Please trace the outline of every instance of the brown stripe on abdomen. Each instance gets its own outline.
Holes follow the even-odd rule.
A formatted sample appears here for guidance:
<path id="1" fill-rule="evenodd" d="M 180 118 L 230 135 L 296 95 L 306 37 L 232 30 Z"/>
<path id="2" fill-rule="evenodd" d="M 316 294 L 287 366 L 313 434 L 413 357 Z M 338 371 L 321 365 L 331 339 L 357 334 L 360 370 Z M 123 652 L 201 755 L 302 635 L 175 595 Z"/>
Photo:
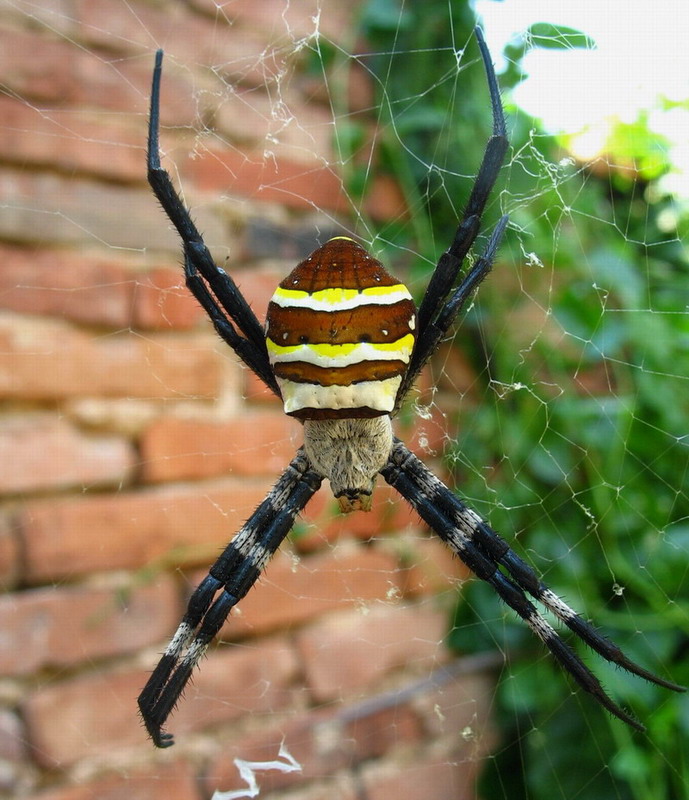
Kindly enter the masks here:
<path id="1" fill-rule="evenodd" d="M 322 367 L 303 362 L 283 363 L 274 364 L 274 372 L 277 377 L 300 383 L 313 383 L 321 386 L 348 385 L 363 381 L 378 381 L 401 375 L 408 365 L 401 361 L 382 361 L 367 360 L 345 367 Z"/>
<path id="2" fill-rule="evenodd" d="M 267 336 L 278 345 L 285 346 L 296 345 L 305 343 L 318 344 L 322 343 L 341 344 L 363 342 L 384 343 L 397 341 L 414 329 L 415 307 L 411 300 L 402 300 L 390 305 L 364 305 L 344 311 L 317 311 L 305 308 L 282 307 L 273 302 L 269 303 Z"/>

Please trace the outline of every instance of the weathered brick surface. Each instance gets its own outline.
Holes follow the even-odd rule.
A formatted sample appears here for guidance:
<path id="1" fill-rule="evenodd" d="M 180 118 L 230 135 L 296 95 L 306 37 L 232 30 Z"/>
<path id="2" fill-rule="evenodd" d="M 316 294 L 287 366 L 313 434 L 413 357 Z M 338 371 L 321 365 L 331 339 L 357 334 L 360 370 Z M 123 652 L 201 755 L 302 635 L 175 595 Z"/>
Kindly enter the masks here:
<path id="1" fill-rule="evenodd" d="M 0 307 L 14 311 L 66 318 L 81 323 L 122 328 L 130 326 L 133 289 L 135 278 L 130 271 L 114 260 L 98 255 L 89 258 L 78 253 L 32 246 L 23 248 L 0 244 L 0 258 L 2 262 L 0 273 Z"/>
<path id="2" fill-rule="evenodd" d="M 162 639 L 179 620 L 178 589 L 170 576 L 160 576 L 154 585 L 138 587 L 124 585 L 112 588 L 93 588 L 86 586 L 42 588 L 22 593 L 15 597 L 7 595 L 0 598 L 0 675 L 27 674 L 46 667 L 66 667 L 134 651 Z"/>
<path id="3" fill-rule="evenodd" d="M 423 528 L 416 531 L 409 529 L 406 535 L 390 542 L 394 550 L 399 553 L 406 567 L 401 579 L 402 593 L 406 596 L 437 594 L 446 591 L 453 593 L 460 591 L 461 580 L 468 578 L 469 571 L 441 540 Z"/>
<path id="4" fill-rule="evenodd" d="M 234 763 L 235 753 L 241 753 L 243 759 L 259 762 L 275 760 L 283 742 L 301 766 L 300 772 L 284 773 L 274 770 L 262 772 L 259 779 L 262 791 L 269 792 L 325 778 L 341 770 L 384 754 L 392 748 L 401 745 L 411 746 L 422 739 L 423 731 L 421 718 L 409 705 L 401 704 L 393 708 L 387 708 L 350 719 L 337 707 L 305 713 L 278 726 L 271 726 L 256 733 L 228 739 L 219 757 L 210 765 L 205 781 L 209 789 L 220 786 L 227 791 L 240 789 L 244 784 Z"/>
<path id="5" fill-rule="evenodd" d="M 273 413 L 250 414 L 223 423 L 170 418 L 160 418 L 147 430 L 141 440 L 142 476 L 146 481 L 155 482 L 201 478 L 223 475 L 259 475 L 278 476 L 293 457 L 302 439 L 299 423 L 277 410 Z"/>
<path id="6" fill-rule="evenodd" d="M 0 177 L 0 201 L 3 205 L 3 213 L 0 217 L 0 238 L 30 244 L 35 242 L 37 229 L 41 231 L 42 240 L 46 244 L 84 248 L 102 247 L 111 257 L 117 248 L 160 250 L 179 252 L 179 241 L 146 187 L 135 188 L 115 186 L 49 173 L 34 173 L 17 169 L 6 169 Z M 227 235 L 218 217 L 199 203 L 192 203 L 195 217 L 204 231 L 209 245 L 227 243 Z"/>
<path id="7" fill-rule="evenodd" d="M 144 271 L 99 254 L 85 255 L 79 252 L 31 247 L 14 247 L 0 245 L 0 257 L 3 267 L 0 273 L 0 308 L 37 315 L 61 317 L 78 323 L 117 329 L 135 328 L 169 330 L 186 330 L 195 326 L 203 318 L 203 311 L 184 285 L 183 271 L 180 266 L 154 266 Z M 171 255 L 168 260 L 172 264 L 175 257 Z"/>
<path id="8" fill-rule="evenodd" d="M 401 764 L 390 763 L 378 768 L 374 767 L 367 770 L 365 782 L 366 788 L 366 795 L 369 800 L 397 800 L 401 797 L 417 800 L 430 797 L 436 800 L 472 800 L 476 797 L 474 783 L 476 775 L 476 767 L 471 763 L 458 765 L 447 760 L 430 759 L 422 763 L 417 762 Z"/>
<path id="9" fill-rule="evenodd" d="M 211 726 L 229 722 L 245 716 L 255 719 L 276 714 L 297 702 L 303 696 L 303 689 L 296 682 L 301 667 L 292 645 L 287 638 L 278 637 L 240 645 L 221 645 L 205 659 L 192 684 L 185 694 L 185 702 L 179 705 L 169 726 L 181 736 Z"/>
<path id="10" fill-rule="evenodd" d="M 263 30 L 268 26 L 272 36 L 288 30 L 289 34 L 297 39 L 311 34 L 316 30 L 328 36 L 334 37 L 346 35 L 351 27 L 351 10 L 343 6 L 328 7 L 328 14 L 321 13 L 322 7 L 318 0 L 301 0 L 293 1 L 286 5 L 278 0 L 238 0 L 227 9 L 228 19 L 237 22 Z M 218 9 L 213 0 L 191 0 L 192 5 L 207 14 L 215 15 Z M 284 17 L 284 24 L 276 21 Z"/>
<path id="11" fill-rule="evenodd" d="M 212 350 L 215 340 L 212 335 L 177 338 L 148 336 L 134 336 L 125 332 L 97 338 L 60 322 L 4 314 L 0 316 L 0 396 L 38 400 L 94 395 L 129 396 L 148 398 L 174 398 L 213 397 L 219 392 L 221 361 Z"/>
<path id="12" fill-rule="evenodd" d="M 278 554 L 268 568 L 257 590 L 244 597 L 221 634 L 230 638 L 248 634 L 253 636 L 277 629 L 289 629 L 331 611 L 344 607 L 356 607 L 375 600 L 383 601 L 391 593 L 397 593 L 401 574 L 397 567 L 397 560 L 392 556 L 370 548 L 344 547 L 331 552 L 295 559 L 288 553 Z"/>
<path id="13" fill-rule="evenodd" d="M 360 512 L 344 515 L 340 513 L 337 503 L 326 484 L 310 503 L 304 516 L 310 524 L 307 528 L 301 531 L 296 543 L 299 549 L 306 552 L 321 548 L 325 543 L 353 537 L 366 541 L 372 540 L 381 535 L 405 528 L 410 525 L 418 526 L 418 518 L 405 502 L 401 501 L 399 494 L 379 478 L 375 487 L 371 512 L 365 513 Z"/>
<path id="14" fill-rule="evenodd" d="M 376 125 L 373 88 L 363 64 L 352 62 L 325 84 L 317 71 L 305 70 L 314 52 L 305 44 L 316 32 L 334 44 L 351 41 L 352 6 L 342 3 L 323 9 L 317 0 L 246 0 L 221 5 L 205 0 L 113 3 L 109 0 L 16 0 L 0 12 L 0 153 L 0 545 L 0 674 L 0 795 L 38 800 L 208 799 L 212 790 L 241 788 L 232 757 L 273 760 L 282 739 L 303 763 L 301 774 L 263 773 L 264 791 L 289 792 L 306 800 L 356 800 L 362 786 L 377 800 L 394 792 L 415 799 L 461 794 L 483 752 L 487 688 L 466 675 L 461 690 L 445 686 L 389 704 L 384 693 L 391 684 L 412 687 L 446 659 L 442 644 L 452 593 L 465 572 L 392 490 L 379 479 L 372 513 L 342 516 L 326 485 L 298 521 L 295 533 L 221 632 L 227 641 L 210 652 L 169 724 L 181 744 L 159 761 L 138 720 L 135 699 L 201 576 L 262 498 L 301 442 L 300 425 L 284 417 L 279 402 L 235 358 L 184 285 L 181 243 L 146 183 L 147 104 L 155 48 L 166 49 L 161 108 L 161 156 L 218 264 L 231 273 L 261 320 L 276 285 L 295 264 L 330 236 L 355 230 L 363 214 L 386 221 L 403 219 L 407 209 L 396 182 L 378 172 L 376 150 L 370 151 L 371 181 L 363 209 L 345 186 L 335 145 L 337 129 L 330 94 L 335 87 L 363 127 Z M 441 460 L 448 434 L 436 398 L 425 392 L 427 404 L 401 432 L 417 453 Z M 444 392 L 471 397 L 475 378 L 449 349 L 443 356 Z M 470 725 L 474 750 L 456 748 L 457 732 Z M 459 779 L 451 764 L 459 763 L 467 775 Z M 402 782 L 410 763 L 416 774 Z"/>
<path id="15" fill-rule="evenodd" d="M 145 731 L 137 717 L 136 698 L 148 676 L 148 671 L 137 670 L 132 672 L 105 672 L 47 684 L 29 693 L 25 705 L 30 743 L 41 762 L 48 766 L 73 763 L 81 759 L 101 757 L 122 749 L 148 747 Z M 275 638 L 242 647 L 220 647 L 205 659 L 182 703 L 172 717 L 171 726 L 180 736 L 245 715 L 276 713 L 292 701 L 295 690 L 292 685 L 298 673 L 298 664 L 294 651 L 285 639 Z"/>
<path id="16" fill-rule="evenodd" d="M 94 174 L 109 179 L 135 181 L 141 178 L 141 153 L 142 143 L 139 132 L 130 127 L 104 120 L 95 121 L 91 116 L 70 115 L 67 127 L 55 117 L 34 106 L 28 106 L 14 98 L 0 97 L 0 117 L 6 122 L 0 129 L 0 147 L 13 163 L 57 169 L 66 173 L 72 172 Z"/>
<path id="17" fill-rule="evenodd" d="M 235 92 L 222 99 L 216 109 L 215 129 L 248 146 L 266 151 L 281 158 L 313 167 L 326 162 L 332 162 L 335 158 L 333 147 L 334 127 L 331 112 L 324 106 L 305 104 L 298 94 L 288 90 L 282 92 L 283 112 L 276 116 L 274 103 L 269 93 L 252 90 Z"/>
<path id="18" fill-rule="evenodd" d="M 204 158 L 189 161 L 183 172 L 184 178 L 192 180 L 200 189 L 214 193 L 229 192 L 264 202 L 271 202 L 297 209 L 326 209 L 335 213 L 345 214 L 348 210 L 348 200 L 341 181 L 334 168 L 317 164 L 310 166 L 285 158 L 278 160 L 265 158 L 263 152 L 247 154 L 230 151 L 210 151 Z"/>
<path id="19" fill-rule="evenodd" d="M 15 586 L 23 577 L 23 566 L 22 562 L 23 548 L 21 533 L 12 512 L 8 510 L 0 514 L 0 579 L 4 588 L 8 590 Z"/>
<path id="20" fill-rule="evenodd" d="M 27 800 L 205 800 L 198 787 L 195 777 L 195 771 L 191 763 L 183 760 L 166 762 L 162 776 L 159 766 L 144 770 L 137 768 L 124 771 L 120 775 L 84 782 L 74 786 L 66 785 L 60 788 L 41 792 L 27 796 Z"/>
<path id="21" fill-rule="evenodd" d="M 210 562 L 265 496 L 267 483 L 230 480 L 209 484 L 173 486 L 124 494 L 105 494 L 82 498 L 36 500 L 25 504 L 19 517 L 26 548 L 26 579 L 32 583 L 66 578 L 71 579 L 89 572 L 118 569 L 138 569 L 147 565 L 172 559 L 174 564 Z"/>
<path id="22" fill-rule="evenodd" d="M 137 718 L 135 698 L 146 680 L 145 671 L 98 672 L 65 680 L 47 682 L 27 695 L 23 710 L 27 724 L 30 744 L 39 763 L 49 767 L 70 764 L 83 758 L 94 758 L 113 751 L 144 745 L 145 735 Z"/>
<path id="23" fill-rule="evenodd" d="M 306 669 L 307 682 L 315 698 L 321 701 L 333 700 L 365 690 L 394 669 L 407 666 L 418 673 L 428 673 L 446 657 L 441 644 L 447 628 L 447 612 L 433 607 L 376 606 L 372 604 L 364 609 L 334 614 L 319 620 L 296 638 Z"/>
<path id="24" fill-rule="evenodd" d="M 184 330 L 192 328 L 201 320 L 205 318 L 203 310 L 186 288 L 182 269 L 178 267 L 160 267 L 148 270 L 145 274 L 136 277 L 136 281 L 133 286 L 132 299 L 133 311 L 129 324 L 135 328 L 166 330 Z"/>
<path id="25" fill-rule="evenodd" d="M 86 434 L 51 412 L 10 415 L 0 418 L 0 493 L 29 492 L 39 490 L 126 484 L 129 480 L 134 468 L 134 449 L 129 442 L 118 436 Z"/>

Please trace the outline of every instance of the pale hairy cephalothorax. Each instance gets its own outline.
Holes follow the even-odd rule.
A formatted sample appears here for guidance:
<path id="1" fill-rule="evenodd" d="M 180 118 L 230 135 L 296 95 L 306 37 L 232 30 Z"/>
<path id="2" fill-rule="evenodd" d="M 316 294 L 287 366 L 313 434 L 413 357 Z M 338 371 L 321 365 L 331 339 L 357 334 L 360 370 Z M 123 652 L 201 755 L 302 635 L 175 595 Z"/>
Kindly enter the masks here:
<path id="1" fill-rule="evenodd" d="M 377 475 L 387 462 L 392 449 L 393 437 L 391 420 L 388 415 L 366 419 L 306 420 L 304 424 L 304 450 L 315 470 L 328 479 L 334 496 L 338 499 L 341 511 L 346 513 L 356 510 L 370 511 L 374 485 Z"/>

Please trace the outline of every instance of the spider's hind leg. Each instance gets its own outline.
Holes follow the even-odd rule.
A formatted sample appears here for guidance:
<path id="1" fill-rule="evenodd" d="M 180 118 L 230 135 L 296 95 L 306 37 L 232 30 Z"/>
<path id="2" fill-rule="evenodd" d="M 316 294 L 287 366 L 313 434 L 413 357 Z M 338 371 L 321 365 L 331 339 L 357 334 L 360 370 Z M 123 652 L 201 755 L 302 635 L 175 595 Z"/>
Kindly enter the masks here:
<path id="1" fill-rule="evenodd" d="M 183 619 L 138 699 L 141 715 L 149 734 L 158 748 L 173 745 L 173 737 L 161 729 L 178 701 L 196 666 L 227 618 L 231 610 L 250 590 L 292 527 L 297 516 L 320 486 L 322 478 L 312 467 L 301 448 L 288 467 L 256 510 L 230 542 L 191 597 Z"/>
<path id="2" fill-rule="evenodd" d="M 629 659 L 618 646 L 604 637 L 572 609 L 539 579 L 532 569 L 510 549 L 504 540 L 459 499 L 397 439 L 390 460 L 381 471 L 388 483 L 397 489 L 431 528 L 472 571 L 477 577 L 489 583 L 502 600 L 512 608 L 546 646 L 555 658 L 577 683 L 612 714 L 638 730 L 643 730 L 643 726 L 609 697 L 597 678 L 558 634 L 527 597 L 528 593 L 552 612 L 577 635 L 604 658 L 629 672 L 673 691 L 685 691 L 683 687 L 659 677 Z"/>

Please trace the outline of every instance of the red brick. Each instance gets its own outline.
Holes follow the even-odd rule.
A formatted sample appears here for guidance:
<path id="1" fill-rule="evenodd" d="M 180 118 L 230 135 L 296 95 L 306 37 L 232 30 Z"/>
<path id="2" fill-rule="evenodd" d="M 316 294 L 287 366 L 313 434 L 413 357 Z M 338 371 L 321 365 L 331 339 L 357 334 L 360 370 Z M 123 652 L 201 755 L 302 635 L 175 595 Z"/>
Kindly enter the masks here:
<path id="1" fill-rule="evenodd" d="M 162 768 L 160 764 L 146 770 L 135 770 L 130 767 L 123 769 L 121 775 L 83 782 L 75 786 L 65 786 L 26 796 L 26 800 L 202 800 L 192 764 L 181 760 L 167 760 Z"/>
<path id="2" fill-rule="evenodd" d="M 454 679 L 447 683 L 432 686 L 414 699 L 414 708 L 424 717 L 424 727 L 428 735 L 434 738 L 445 738 L 454 751 L 464 750 L 463 758 L 478 762 L 493 749 L 496 732 L 491 725 L 491 712 L 494 704 L 496 691 L 496 678 L 492 667 L 485 666 L 485 671 L 477 671 L 470 667 L 471 658 L 463 659 L 459 658 L 450 664 L 449 669 L 467 664 L 467 671 L 459 669 Z M 493 666 L 502 666 L 501 662 Z"/>
<path id="3" fill-rule="evenodd" d="M 66 172 L 89 173 L 122 181 L 143 180 L 142 150 L 144 143 L 142 131 L 106 120 L 100 120 L 70 112 L 68 118 L 51 109 L 44 110 L 15 99 L 2 96 L 0 100 L 0 116 L 5 123 L 0 129 L 0 147 L 10 161 L 25 166 L 48 167 Z"/>
<path id="4" fill-rule="evenodd" d="M 275 637 L 249 644 L 220 646 L 202 661 L 191 686 L 171 718 L 169 727 L 172 732 L 183 736 L 210 726 L 229 722 L 246 715 L 254 720 L 262 714 L 272 715 L 293 704 L 303 695 L 303 691 L 296 681 L 300 672 L 296 654 L 287 639 Z"/>
<path id="5" fill-rule="evenodd" d="M 241 142 L 243 149 L 263 150 L 278 158 L 314 167 L 335 161 L 336 156 L 333 149 L 335 127 L 330 107 L 318 105 L 303 99 L 288 86 L 282 89 L 280 110 L 276 108 L 275 101 L 267 93 L 253 88 L 246 91 L 238 90 L 219 98 L 215 111 L 214 129 L 234 142 Z"/>
<path id="6" fill-rule="evenodd" d="M 199 189 L 217 194 L 229 192 L 264 202 L 278 203 L 289 208 L 329 210 L 334 213 L 346 213 L 350 204 L 340 178 L 332 168 L 318 165 L 311 167 L 286 159 L 266 159 L 262 152 L 244 154 L 231 150 L 210 150 L 201 158 L 197 158 L 178 165 L 185 178 L 193 181 Z"/>
<path id="7" fill-rule="evenodd" d="M 282 409 L 282 402 L 254 373 L 247 369 L 243 371 L 244 385 L 243 395 L 248 405 L 252 407 L 256 404 L 271 406 L 271 405 Z"/>
<path id="8" fill-rule="evenodd" d="M 88 497 L 35 500 L 26 503 L 21 510 L 18 523 L 24 537 L 26 578 L 30 582 L 52 581 L 101 570 L 137 568 L 160 559 L 171 559 L 175 565 L 186 563 L 212 563 L 220 549 L 229 541 L 267 492 L 269 482 L 226 481 L 209 484 L 169 487 L 132 493 L 104 494 Z"/>
<path id="9" fill-rule="evenodd" d="M 353 61 L 349 66 L 349 78 L 347 86 L 347 107 L 353 112 L 369 112 L 377 103 L 374 86 L 371 76 L 364 64 L 358 61 Z"/>
<path id="10" fill-rule="evenodd" d="M 447 657 L 442 642 L 447 629 L 447 615 L 445 611 L 425 606 L 395 607 L 371 607 L 366 611 L 340 613 L 321 620 L 298 635 L 297 640 L 302 660 L 305 665 L 307 682 L 316 700 L 322 702 L 336 699 L 369 687 L 393 670 L 402 667 L 426 673 Z"/>
<path id="11" fill-rule="evenodd" d="M 180 240 L 147 187 L 132 188 L 66 177 L 55 173 L 25 171 L 7 168 L 0 175 L 0 201 L 3 205 L 3 213 L 0 217 L 0 237 L 16 242 L 69 245 L 81 248 L 106 247 L 111 256 L 117 248 L 137 250 L 159 250 L 179 254 Z M 209 246 L 227 245 L 226 228 L 215 214 L 205 206 L 192 202 L 195 220 L 203 231 Z"/>
<path id="12" fill-rule="evenodd" d="M 351 202 L 336 168 L 322 165 L 320 159 L 310 165 L 286 156 L 266 157 L 264 152 L 242 152 L 209 148 L 204 157 L 187 160 L 184 164 L 177 158 L 177 165 L 182 175 L 193 182 L 201 190 L 217 194 L 226 193 L 242 195 L 263 202 L 278 203 L 289 208 L 327 210 L 336 215 L 351 212 Z M 398 187 L 389 177 L 379 176 L 374 178 L 364 205 L 367 212 L 377 219 L 395 219 L 405 214 L 406 205 Z"/>
<path id="13" fill-rule="evenodd" d="M 385 600 L 391 591 L 395 591 L 401 578 L 396 559 L 389 555 L 373 549 L 357 547 L 339 547 L 334 551 L 295 560 L 290 553 L 278 553 L 258 584 L 240 603 L 221 633 L 222 637 L 233 638 L 249 634 L 255 635 L 277 630 L 287 630 L 327 612 L 376 600 Z M 198 583 L 204 575 L 197 575 Z"/>
<path id="14" fill-rule="evenodd" d="M 138 717 L 136 698 L 150 673 L 138 670 L 134 672 L 106 673 L 79 677 L 46 685 L 30 693 L 24 705 L 31 747 L 42 765 L 62 768 L 85 758 L 110 757 L 119 750 L 152 747 Z M 181 703 L 171 718 L 169 729 L 181 737 L 198 730 L 243 716 L 275 712 L 293 701 L 292 684 L 298 673 L 298 665 L 293 651 L 286 641 L 275 639 L 248 646 L 219 648 L 203 661 Z"/>
<path id="15" fill-rule="evenodd" d="M 458 584 L 469 575 L 469 571 L 462 563 L 439 538 L 421 529 L 415 536 L 411 535 L 407 536 L 400 542 L 391 539 L 389 543 L 394 550 L 400 553 L 405 565 L 404 575 L 400 578 L 403 596 L 430 595 L 448 591 L 454 594 L 460 591 Z"/>
<path id="16" fill-rule="evenodd" d="M 0 597 L 0 627 L 5 633 L 0 642 L 0 673 L 7 675 L 27 674 L 45 667 L 64 667 L 129 652 L 161 640 L 178 621 L 180 612 L 177 588 L 171 577 L 161 577 L 155 585 L 136 588 L 122 586 L 118 588 L 64 587 L 38 589 Z"/>
<path id="17" fill-rule="evenodd" d="M 252 307 L 260 321 L 264 321 L 269 302 L 278 285 L 284 278 L 297 262 L 280 260 L 277 267 L 272 264 L 259 267 L 252 265 L 238 270 L 232 266 L 228 268 L 242 293 Z M 280 269 L 280 265 L 285 265 Z"/>
<path id="18" fill-rule="evenodd" d="M 189 329 L 201 319 L 206 320 L 206 313 L 184 284 L 182 266 L 176 268 L 168 267 L 155 268 L 136 276 L 133 302 L 135 306 L 131 325 L 152 329 Z M 218 265 L 227 270 L 254 311 L 260 322 L 264 320 L 268 304 L 278 284 L 293 265 L 287 264 L 283 272 L 270 268 L 244 267 L 219 261 Z M 225 345 L 229 354 L 229 346 Z"/>
<path id="19" fill-rule="evenodd" d="M 144 481 L 155 482 L 188 479 L 196 479 L 225 474 L 242 475 L 267 475 L 277 477 L 292 459 L 301 440 L 300 424 L 279 412 L 273 413 L 250 413 L 226 422 L 211 422 L 165 417 L 158 420 L 146 430 L 141 440 L 142 476 Z"/>
<path id="20" fill-rule="evenodd" d="M 0 756 L 4 764 L 20 762 L 27 757 L 27 750 L 26 735 L 23 724 L 18 715 L 9 709 L 3 708 L 0 712 Z M 0 776 L 0 791 L 7 789 L 2 783 L 4 776 Z"/>
<path id="21" fill-rule="evenodd" d="M 170 68 L 173 61 L 185 65 L 186 70 L 201 64 L 223 65 L 228 63 L 239 71 L 239 64 L 248 64 L 242 70 L 242 74 L 251 67 L 251 82 L 258 83 L 267 77 L 260 67 L 257 56 L 263 52 L 266 46 L 265 29 L 260 35 L 244 27 L 236 30 L 216 7 L 210 16 L 189 13 L 187 4 L 170 3 L 156 4 L 137 4 L 136 10 L 123 13 L 122 9 L 107 0 L 77 0 L 73 13 L 78 21 L 78 34 L 94 43 L 112 48 L 133 50 L 139 53 L 150 53 L 154 43 L 164 48 L 168 57 L 164 81 L 167 85 L 167 73 L 176 71 Z M 163 106 L 168 98 L 163 94 Z"/>
<path id="22" fill-rule="evenodd" d="M 137 276 L 133 291 L 133 308 L 132 325 L 138 328 L 166 330 L 164 329 L 188 330 L 195 326 L 199 320 L 205 319 L 205 312 L 185 285 L 182 268 L 160 267 Z"/>
<path id="23" fill-rule="evenodd" d="M 427 464 L 441 480 L 447 482 L 448 465 L 442 460 L 446 457 L 446 448 L 452 448 L 453 439 L 448 433 L 448 420 L 438 406 L 434 406 L 430 411 L 430 416 L 418 416 L 413 419 L 412 428 L 403 430 L 400 437 L 411 451 Z"/>
<path id="24" fill-rule="evenodd" d="M 88 48 L 75 46 L 69 37 L 63 39 L 3 27 L 0 31 L 0 72 L 6 85 L 19 96 L 39 102 L 50 102 L 53 107 L 102 108 L 139 115 L 142 133 L 145 129 L 145 122 L 141 115 L 147 108 L 151 81 L 152 59 L 124 59 L 113 55 L 111 61 L 102 56 L 98 57 Z M 168 96 L 162 112 L 164 125 L 171 119 L 189 124 L 195 119 L 196 111 L 189 85 L 179 75 L 170 75 L 165 77 Z M 89 28 L 79 27 L 76 35 L 82 36 Z M 146 52 L 150 52 L 150 38 L 147 33 Z M 93 29 L 105 30 L 96 23 Z"/>
<path id="25" fill-rule="evenodd" d="M 139 337 L 126 333 L 104 337 L 97 337 L 59 322 L 5 315 L 0 320 L 0 396 L 33 399 L 69 398 L 87 395 L 159 398 L 169 397 L 180 399 L 216 396 L 219 391 L 221 375 L 221 359 L 211 350 L 215 339 L 209 335 L 188 335 L 184 337 L 147 336 Z"/>
<path id="26" fill-rule="evenodd" d="M 364 770 L 364 783 L 367 800 L 398 800 L 403 797 L 407 800 L 426 800 L 431 797 L 435 800 L 475 800 L 476 795 L 475 779 L 481 762 L 467 762 L 453 763 L 447 760 L 429 760 L 419 763 L 416 759 L 410 763 L 390 763 L 381 768 L 371 767 Z"/>
<path id="27" fill-rule="evenodd" d="M 38 762 L 45 767 L 62 767 L 87 757 L 93 758 L 111 755 L 119 750 L 145 746 L 145 733 L 137 716 L 136 698 L 147 677 L 143 671 L 117 673 L 111 672 L 79 676 L 63 681 L 55 680 L 47 682 L 27 695 L 24 706 L 24 713 L 29 735 L 29 741 Z"/>
<path id="28" fill-rule="evenodd" d="M 303 552 L 308 552 L 343 538 L 355 537 L 364 541 L 368 541 L 382 534 L 404 529 L 410 525 L 418 529 L 419 523 L 418 517 L 405 502 L 401 502 L 399 493 L 379 478 L 374 491 L 372 508 L 371 512 L 356 512 L 349 514 L 342 514 L 326 482 L 309 505 L 305 516 L 308 524 L 295 540 L 296 547 Z"/>
<path id="29" fill-rule="evenodd" d="M 128 442 L 120 437 L 107 435 L 85 435 L 63 418 L 51 413 L 30 413 L 0 417 L 0 493 L 27 492 L 44 489 L 63 489 L 71 487 L 126 484 L 132 472 L 135 464 L 135 454 Z"/>
<path id="30" fill-rule="evenodd" d="M 0 307 L 15 311 L 64 317 L 82 323 L 124 328 L 131 324 L 131 312 L 134 277 L 132 273 L 113 261 L 98 256 L 86 257 L 77 252 L 30 247 L 23 248 L 1 245 L 0 257 L 3 267 L 0 273 Z"/>
<path id="31" fill-rule="evenodd" d="M 393 220 L 397 222 L 401 219 L 408 218 L 409 212 L 405 198 L 400 187 L 391 176 L 380 174 L 372 178 L 363 204 L 365 212 L 377 220 Z"/>
<path id="32" fill-rule="evenodd" d="M 145 272 L 136 272 L 97 254 L 86 256 L 77 251 L 45 249 L 32 247 L 22 248 L 0 245 L 0 260 L 3 266 L 0 276 L 0 307 L 15 311 L 63 317 L 77 322 L 117 328 L 175 329 L 184 330 L 191 328 L 204 316 L 203 310 L 184 285 L 182 267 L 155 267 Z"/>
<path id="33" fill-rule="evenodd" d="M 337 706 L 326 711 L 305 712 L 294 718 L 283 721 L 277 726 L 225 741 L 222 754 L 210 767 L 205 782 L 209 790 L 219 786 L 225 791 L 241 789 L 245 785 L 234 762 L 239 753 L 244 760 L 259 762 L 276 760 L 282 743 L 302 767 L 298 772 L 284 773 L 274 770 L 261 771 L 257 776 L 262 792 L 266 793 L 324 778 L 366 760 L 384 755 L 393 747 L 418 741 L 422 734 L 420 719 L 408 705 L 402 704 L 374 712 L 358 718 L 356 708 Z"/>

